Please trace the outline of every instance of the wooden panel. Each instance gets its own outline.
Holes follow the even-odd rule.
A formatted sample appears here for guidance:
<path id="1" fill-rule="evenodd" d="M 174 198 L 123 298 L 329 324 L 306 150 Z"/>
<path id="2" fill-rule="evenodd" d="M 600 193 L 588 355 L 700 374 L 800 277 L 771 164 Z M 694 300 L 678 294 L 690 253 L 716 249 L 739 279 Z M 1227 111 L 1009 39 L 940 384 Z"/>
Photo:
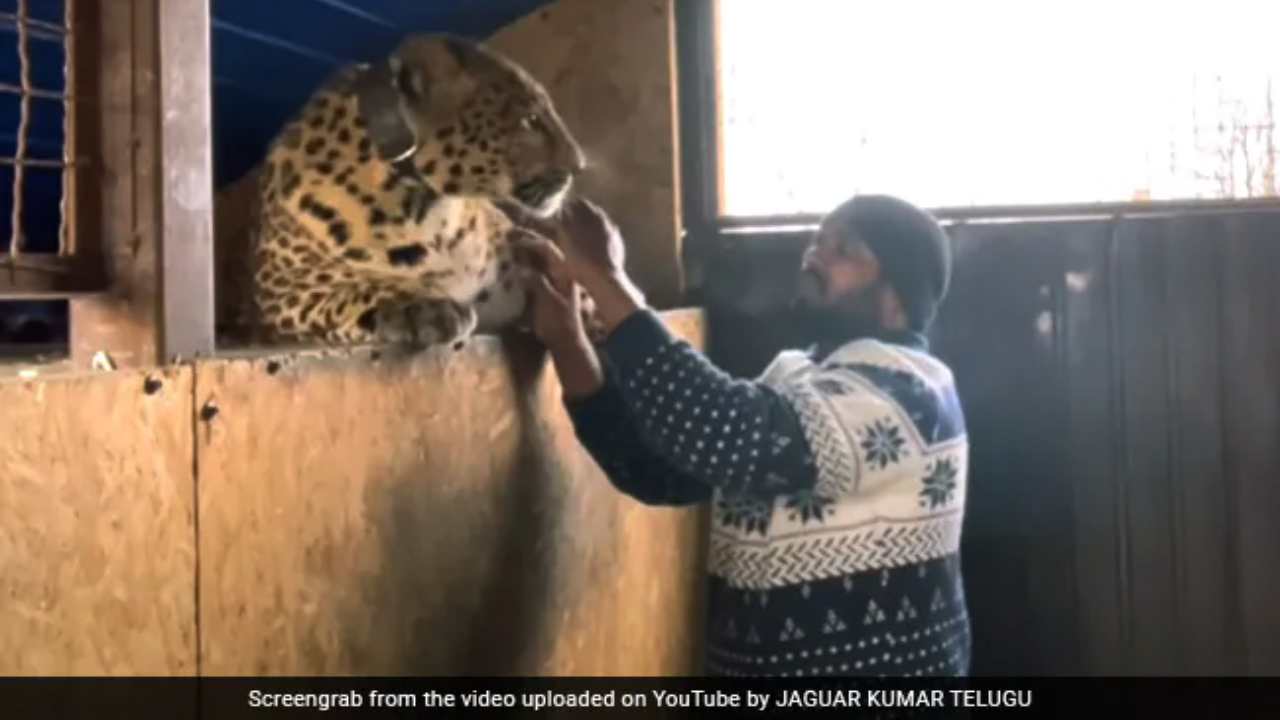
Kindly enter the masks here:
<path id="1" fill-rule="evenodd" d="M 98 153 L 93 164 L 78 171 L 77 187 L 101 189 L 97 203 L 78 199 L 79 246 L 88 243 L 102 251 L 111 290 L 102 296 L 71 301 L 71 353 L 77 365 L 86 369 L 98 351 L 108 351 L 119 367 L 145 367 L 156 362 L 161 353 L 159 295 L 156 273 L 158 258 L 158 230 L 156 198 L 160 184 L 155 173 L 158 151 L 155 9 L 155 0 L 131 0 L 107 3 L 78 3 L 79 31 L 97 34 L 84 42 L 100 49 L 100 71 L 91 77 L 95 82 L 78 87 L 86 107 L 96 109 L 92 116 L 77 115 L 77 132 L 90 136 Z"/>
<path id="2" fill-rule="evenodd" d="M 101 235 L 90 246 L 104 248 L 110 291 L 102 296 L 72 301 L 71 348 L 74 360 L 83 368 L 98 351 L 107 351 L 119 367 L 144 367 L 212 351 L 214 338 L 212 154 L 209 96 L 208 0 L 128 0 L 94 5 L 96 25 L 81 21 L 94 35 L 86 43 L 101 48 L 101 69 L 89 86 L 81 88 L 99 126 L 82 130 L 100 139 L 100 157 L 78 180 L 83 187 L 102 188 L 101 202 L 82 211 L 77 220 Z"/>
<path id="3" fill-rule="evenodd" d="M 1175 587 L 1173 555 L 1177 540 L 1172 528 L 1173 506 L 1169 483 L 1173 469 L 1170 462 L 1171 404 L 1167 345 L 1168 303 L 1165 267 L 1169 248 L 1169 220 L 1127 222 L 1121 226 L 1117 242 L 1117 259 L 1120 271 L 1114 299 L 1118 306 L 1114 353 L 1117 368 L 1115 394 L 1120 409 L 1110 430 L 1120 445 L 1119 470 L 1122 486 L 1116 509 L 1123 526 L 1120 563 L 1123 571 L 1121 606 L 1122 640 L 1133 664 L 1147 674 L 1170 674 L 1176 662 Z"/>
<path id="4" fill-rule="evenodd" d="M 1230 532 L 1226 522 L 1227 487 L 1223 480 L 1223 421 L 1220 378 L 1226 368 L 1218 342 L 1221 287 L 1221 218 L 1187 218 L 1169 227 L 1169 246 L 1165 268 L 1170 396 L 1169 421 L 1172 465 L 1169 483 L 1174 490 L 1173 533 L 1170 551 L 1175 560 L 1174 577 L 1179 647 L 1177 673 L 1197 675 L 1244 672 L 1244 663 L 1227 630 L 1234 587 L 1232 575 Z"/>
<path id="5" fill-rule="evenodd" d="M 1280 300 L 1275 278 L 1280 262 L 1280 241 L 1275 217 L 1236 217 L 1223 224 L 1222 240 L 1224 245 L 1221 351 L 1226 372 L 1221 376 L 1224 443 L 1227 457 L 1222 477 L 1230 491 L 1226 521 L 1232 532 L 1235 613 L 1227 627 L 1228 637 L 1242 657 L 1244 673 L 1280 675 L 1280 622 L 1276 622 L 1280 598 L 1280 524 L 1280 418 L 1280 327 L 1276 315 Z"/>
<path id="6" fill-rule="evenodd" d="M 1103 224 L 1094 237 L 1077 237 L 1068 242 L 1064 254 L 1063 350 L 1063 382 L 1066 388 L 1061 442 L 1069 459 L 1075 523 L 1073 568 L 1078 579 L 1075 592 L 1076 616 L 1060 622 L 1076 631 L 1079 667 L 1089 667 L 1094 673 L 1115 674 L 1128 667 L 1129 656 L 1122 643 L 1121 600 L 1126 576 L 1122 562 L 1122 518 L 1117 515 L 1117 499 L 1124 493 L 1116 474 L 1117 455 L 1123 448 L 1113 429 L 1120 409 L 1111 391 L 1118 370 L 1111 350 L 1117 323 L 1113 315 L 1116 280 L 1113 271 L 1117 235 L 1114 223 Z"/>
<path id="7" fill-rule="evenodd" d="M 497 32 L 487 44 L 513 58 L 544 83 L 566 122 L 582 144 L 590 165 L 579 186 L 583 194 L 599 202 L 614 217 L 628 241 L 628 269 L 655 306 L 669 308 L 681 302 L 683 287 L 680 262 L 680 249 L 674 18 L 671 0 L 560 0 Z"/>
<path id="8" fill-rule="evenodd" d="M 206 674 L 661 674 L 689 672 L 694 668 L 702 562 L 700 512 L 647 509 L 615 492 L 577 444 L 562 409 L 553 373 L 533 346 L 484 338 L 460 353 L 432 352 L 414 359 L 371 359 L 358 355 L 303 356 L 286 364 L 270 358 L 217 360 L 199 364 L 196 398 L 215 403 L 219 412 L 198 429 L 202 663 Z M 670 315 L 672 327 L 699 345 L 703 341 L 698 314 Z"/>
<path id="9" fill-rule="evenodd" d="M 0 380 L 0 568 L 0 675 L 188 675 L 196 672 L 195 579 L 190 370 L 177 369 L 151 376 L 158 386 L 134 372 L 46 379 L 36 382 Z"/>

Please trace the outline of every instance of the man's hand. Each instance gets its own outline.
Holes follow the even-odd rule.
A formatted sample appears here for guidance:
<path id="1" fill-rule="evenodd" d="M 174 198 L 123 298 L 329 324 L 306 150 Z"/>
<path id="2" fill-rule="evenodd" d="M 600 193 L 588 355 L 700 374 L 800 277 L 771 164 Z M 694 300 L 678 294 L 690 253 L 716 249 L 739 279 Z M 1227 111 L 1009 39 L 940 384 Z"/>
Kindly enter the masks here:
<path id="1" fill-rule="evenodd" d="M 533 331 L 550 352 L 566 398 L 575 400 L 588 397 L 596 393 L 604 384 L 603 370 L 582 322 L 580 310 L 580 289 L 562 276 L 558 278 L 542 273 L 534 273 L 529 279 L 533 308 Z"/>
<path id="2" fill-rule="evenodd" d="M 515 207 L 503 205 L 502 209 L 516 226 L 520 245 L 536 250 L 541 255 L 547 254 L 541 249 L 533 246 L 543 244 L 546 238 L 553 238 L 557 255 L 554 260 L 574 281 L 584 285 L 590 293 L 591 286 L 625 274 L 625 244 L 620 232 L 604 211 L 588 200 L 578 198 L 568 202 L 557 216 L 551 219 L 536 218 Z"/>
<path id="3" fill-rule="evenodd" d="M 575 277 L 596 279 L 592 276 L 611 277 L 624 274 L 625 254 L 625 244 L 617 227 L 603 210 L 589 201 L 579 198 L 568 204 L 562 213 L 561 222 L 561 241 L 566 260 Z"/>
<path id="4" fill-rule="evenodd" d="M 532 298 L 532 324 L 534 333 L 547 347 L 556 347 L 563 344 L 584 341 L 587 336 L 582 322 L 580 296 L 577 286 L 558 268 L 548 268 L 548 272 L 535 272 L 527 279 Z"/>
<path id="5" fill-rule="evenodd" d="M 644 297 L 627 276 L 623 266 L 625 253 L 620 233 L 602 210 L 585 200 L 576 200 L 565 208 L 559 227 L 559 243 L 554 243 L 535 233 L 526 231 L 516 240 L 519 247 L 537 256 L 540 269 L 552 280 L 553 286 L 580 283 L 596 303 L 596 314 L 607 335 L 632 313 L 646 305 Z"/>

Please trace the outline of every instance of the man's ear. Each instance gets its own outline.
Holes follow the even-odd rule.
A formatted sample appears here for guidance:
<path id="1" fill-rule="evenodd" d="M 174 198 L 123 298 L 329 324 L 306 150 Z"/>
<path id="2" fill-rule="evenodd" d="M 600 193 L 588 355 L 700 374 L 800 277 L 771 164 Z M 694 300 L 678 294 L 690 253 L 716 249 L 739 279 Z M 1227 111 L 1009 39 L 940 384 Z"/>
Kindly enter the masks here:
<path id="1" fill-rule="evenodd" d="M 419 86 L 422 80 L 411 77 L 412 70 L 394 56 L 387 60 L 376 63 L 364 70 L 356 81 L 355 91 L 360 116 L 364 122 L 368 133 L 384 159 L 390 162 L 396 162 L 411 156 L 418 149 L 419 139 L 407 105 L 408 95 L 424 93 L 425 89 Z"/>

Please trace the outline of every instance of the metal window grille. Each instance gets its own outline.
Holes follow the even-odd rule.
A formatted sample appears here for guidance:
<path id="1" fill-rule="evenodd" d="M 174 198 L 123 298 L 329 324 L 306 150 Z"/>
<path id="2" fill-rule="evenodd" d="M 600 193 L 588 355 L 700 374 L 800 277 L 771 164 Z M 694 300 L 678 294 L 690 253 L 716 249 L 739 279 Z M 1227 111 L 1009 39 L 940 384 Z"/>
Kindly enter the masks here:
<path id="1" fill-rule="evenodd" d="M 11 52 L 0 64 L 7 71 L 0 84 L 0 101 L 11 102 L 16 98 L 16 114 L 6 103 L 0 135 L 4 149 L 13 152 L 0 154 L 0 170 L 11 172 L 11 182 L 0 188 L 0 207 L 7 209 L 8 237 L 0 237 L 0 297 L 56 297 L 98 289 L 85 271 L 84 258 L 77 258 L 76 210 L 75 205 L 77 173 L 89 160 L 78 156 L 75 127 L 78 107 L 77 86 L 76 8 L 82 0 L 6 0 L 0 13 L 0 53 Z"/>

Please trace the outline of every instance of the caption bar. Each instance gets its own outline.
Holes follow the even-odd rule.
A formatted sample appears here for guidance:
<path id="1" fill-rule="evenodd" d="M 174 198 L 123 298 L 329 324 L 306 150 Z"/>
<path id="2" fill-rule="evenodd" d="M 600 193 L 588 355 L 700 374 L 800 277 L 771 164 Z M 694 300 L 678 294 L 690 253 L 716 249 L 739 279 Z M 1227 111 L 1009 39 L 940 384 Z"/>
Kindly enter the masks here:
<path id="1" fill-rule="evenodd" d="M 1032 690 L 815 690 L 702 690 L 592 691 L 570 692 L 553 691 L 505 692 L 482 690 L 463 692 L 443 692 L 434 690 L 418 693 L 399 693 L 374 690 L 327 693 L 278 693 L 254 689 L 248 693 L 248 707 L 254 709 L 304 709 L 325 711 L 337 709 L 369 709 L 373 710 L 440 709 L 465 710 L 521 709 L 535 711 L 554 709 L 633 709 L 792 710 L 853 708 L 990 709 L 1031 708 L 1034 700 Z"/>

